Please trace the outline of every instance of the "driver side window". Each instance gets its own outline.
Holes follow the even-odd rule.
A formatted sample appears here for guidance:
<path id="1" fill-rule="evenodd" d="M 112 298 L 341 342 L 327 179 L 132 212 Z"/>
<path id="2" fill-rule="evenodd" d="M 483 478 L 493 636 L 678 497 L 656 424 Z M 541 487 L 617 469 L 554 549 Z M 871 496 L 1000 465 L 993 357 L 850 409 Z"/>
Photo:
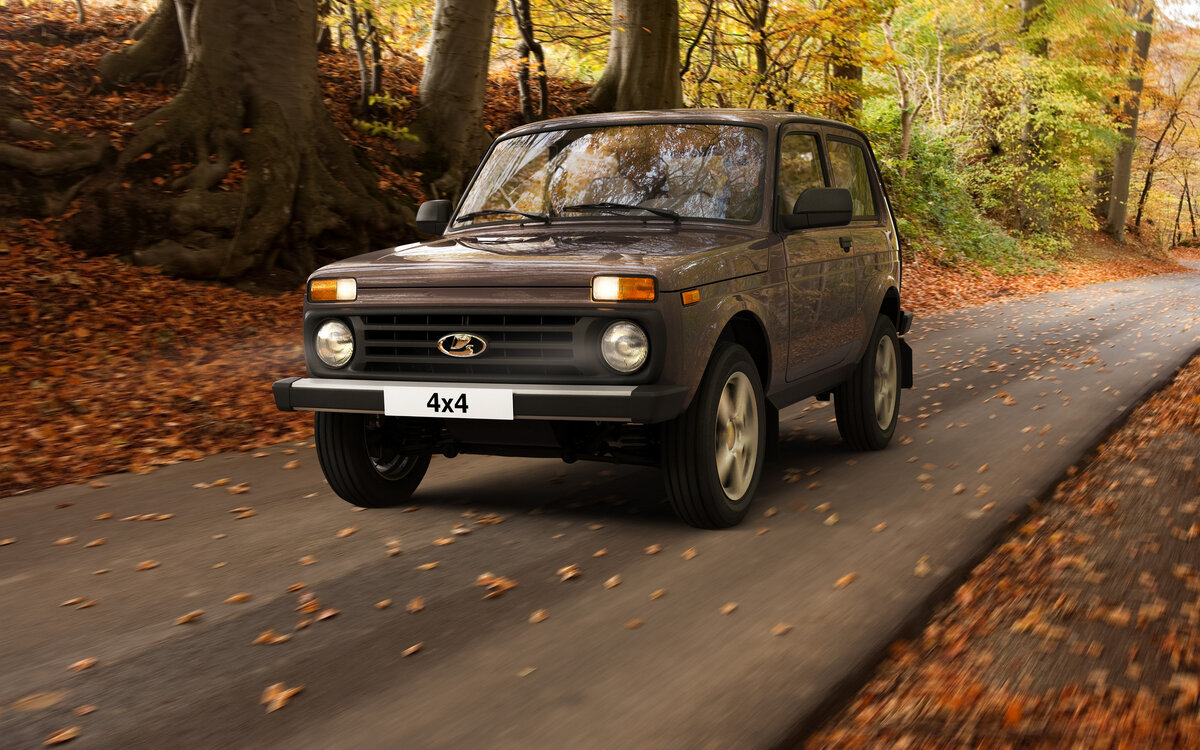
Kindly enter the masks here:
<path id="1" fill-rule="evenodd" d="M 827 186 L 823 165 L 820 156 L 817 135 L 809 133 L 788 133 L 783 136 L 780 153 L 780 163 L 777 192 L 776 212 L 780 214 L 791 214 L 796 201 L 804 189 Z"/>

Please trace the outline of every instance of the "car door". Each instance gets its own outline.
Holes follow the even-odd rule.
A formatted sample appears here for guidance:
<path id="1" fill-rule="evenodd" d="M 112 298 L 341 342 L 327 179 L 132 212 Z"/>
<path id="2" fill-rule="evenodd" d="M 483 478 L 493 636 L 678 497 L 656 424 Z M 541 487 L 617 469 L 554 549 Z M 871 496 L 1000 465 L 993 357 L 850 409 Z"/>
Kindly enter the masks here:
<path id="1" fill-rule="evenodd" d="M 784 234 L 789 294 L 789 344 L 787 380 L 795 380 L 838 365 L 850 357 L 850 351 L 857 343 L 854 316 L 856 290 L 855 263 L 841 245 L 840 239 L 845 233 L 845 227 L 788 230 L 779 225 Z M 774 208 L 777 214 L 791 213 L 798 197 L 807 188 L 829 186 L 828 171 L 822 151 L 820 130 L 816 126 L 796 124 L 787 126 L 781 132 L 779 165 Z"/>
<path id="2" fill-rule="evenodd" d="M 873 163 L 860 136 L 848 130 L 832 130 L 826 139 L 827 156 L 829 164 L 831 186 L 850 189 L 853 205 L 853 218 L 850 225 L 840 228 L 840 243 L 846 250 L 846 258 L 854 267 L 855 291 L 847 300 L 853 299 L 853 334 L 856 355 L 873 327 L 877 311 L 864 309 L 869 288 L 881 265 L 890 267 L 892 252 L 889 233 L 885 231 L 884 199 L 878 188 L 878 177 L 872 168 Z"/>

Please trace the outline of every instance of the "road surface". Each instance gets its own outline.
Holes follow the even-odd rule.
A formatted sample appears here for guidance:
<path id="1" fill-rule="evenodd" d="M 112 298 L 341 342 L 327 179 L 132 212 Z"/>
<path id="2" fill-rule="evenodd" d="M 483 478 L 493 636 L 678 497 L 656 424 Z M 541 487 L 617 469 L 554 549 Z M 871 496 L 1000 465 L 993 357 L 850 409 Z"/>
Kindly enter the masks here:
<path id="1" fill-rule="evenodd" d="M 902 423 L 889 450 L 857 455 L 840 445 L 830 405 L 807 401 L 783 412 L 781 456 L 768 464 L 752 514 L 740 528 L 718 532 L 695 531 L 673 519 L 655 470 L 493 457 L 436 458 L 410 509 L 357 511 L 330 494 L 310 444 L 289 444 L 181 464 L 151 474 L 106 476 L 103 488 L 79 484 L 0 500 L 0 557 L 0 747 L 36 748 L 56 730 L 79 726 L 76 748 L 759 748 L 792 743 L 863 677 L 894 637 L 917 624 L 1027 506 L 1085 454 L 1129 407 L 1161 384 L 1200 346 L 1200 274 L 1188 273 L 1117 282 L 923 317 L 915 325 L 916 388 L 902 394 Z M 259 702 L 265 688 L 276 683 L 304 689 L 274 713 Z M 475 581 L 486 572 L 518 583 L 492 599 Z M 268 629 L 291 638 L 275 644 L 254 643 Z M 579 576 L 560 581 L 559 569 L 577 564 Z M 185 625 L 174 621 L 199 609 L 204 613 Z"/>

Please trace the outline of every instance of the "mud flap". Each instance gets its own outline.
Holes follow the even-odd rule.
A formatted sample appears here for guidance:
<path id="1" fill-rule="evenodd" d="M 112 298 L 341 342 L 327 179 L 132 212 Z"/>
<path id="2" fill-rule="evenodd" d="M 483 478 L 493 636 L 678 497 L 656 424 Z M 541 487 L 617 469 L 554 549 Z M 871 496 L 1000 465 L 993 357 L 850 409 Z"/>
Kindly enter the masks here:
<path id="1" fill-rule="evenodd" d="M 913 388 L 913 352 L 910 346 L 905 339 L 899 338 L 901 366 L 901 384 L 902 388 Z"/>

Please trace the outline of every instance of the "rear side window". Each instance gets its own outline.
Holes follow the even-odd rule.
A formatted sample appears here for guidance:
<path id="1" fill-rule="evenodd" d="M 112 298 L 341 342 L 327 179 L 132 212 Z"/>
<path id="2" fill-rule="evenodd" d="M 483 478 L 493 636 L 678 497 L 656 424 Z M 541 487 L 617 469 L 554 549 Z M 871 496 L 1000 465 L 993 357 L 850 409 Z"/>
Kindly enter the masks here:
<path id="1" fill-rule="evenodd" d="M 784 214 L 792 213 L 796 200 L 805 189 L 816 187 L 826 187 L 826 180 L 820 156 L 817 135 L 808 133 L 787 133 L 782 140 L 780 156 L 779 183 L 777 193 L 777 213 Z"/>
<path id="2" fill-rule="evenodd" d="M 855 218 L 876 218 L 877 212 L 865 152 L 859 144 L 841 140 L 829 139 L 828 146 L 832 183 L 832 187 L 849 189 L 853 200 L 853 210 Z"/>

